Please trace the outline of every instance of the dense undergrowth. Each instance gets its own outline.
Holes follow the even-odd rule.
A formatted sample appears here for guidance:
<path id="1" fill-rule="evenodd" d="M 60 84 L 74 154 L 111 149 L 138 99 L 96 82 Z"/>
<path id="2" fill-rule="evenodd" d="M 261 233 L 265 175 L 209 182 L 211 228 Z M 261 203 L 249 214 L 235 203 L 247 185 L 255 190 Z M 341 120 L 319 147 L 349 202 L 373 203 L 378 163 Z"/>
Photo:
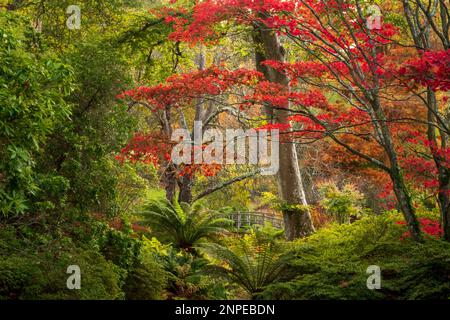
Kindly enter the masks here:
<path id="1" fill-rule="evenodd" d="M 0 294 L 1 299 L 233 299 L 237 298 L 274 299 L 448 299 L 450 295 L 450 244 L 430 236 L 424 243 L 418 244 L 408 239 L 403 239 L 404 227 L 398 224 L 398 214 L 386 213 L 385 215 L 365 218 L 352 224 L 341 225 L 337 224 L 325 227 L 309 238 L 290 243 L 285 242 L 278 231 L 269 226 L 249 230 L 246 234 L 223 237 L 215 244 L 200 242 L 193 253 L 168 243 L 163 244 L 154 238 L 150 240 L 151 232 L 145 235 L 111 229 L 108 225 L 100 223 L 89 228 L 89 240 L 74 234 L 56 238 L 52 235 L 36 232 L 33 227 L 19 228 L 4 225 L 0 229 L 0 253 L 1 257 Z M 82 271 L 82 290 L 66 290 L 66 267 L 74 264 L 79 265 Z M 371 290 L 367 289 L 368 267 L 373 265 L 381 267 L 381 290 Z"/>
<path id="2" fill-rule="evenodd" d="M 448 299 L 450 295 L 450 245 L 446 242 L 429 237 L 424 243 L 418 244 L 408 239 L 400 240 L 405 229 L 399 228 L 393 217 L 383 217 L 367 218 L 350 225 L 337 225 L 333 227 L 324 229 L 311 237 L 297 242 L 293 251 L 294 257 L 289 266 L 293 279 L 283 283 L 277 283 L 266 288 L 260 297 L 274 299 Z M 382 278 L 380 290 L 368 290 L 366 282 L 370 274 L 366 272 L 369 266 L 380 266 Z"/>

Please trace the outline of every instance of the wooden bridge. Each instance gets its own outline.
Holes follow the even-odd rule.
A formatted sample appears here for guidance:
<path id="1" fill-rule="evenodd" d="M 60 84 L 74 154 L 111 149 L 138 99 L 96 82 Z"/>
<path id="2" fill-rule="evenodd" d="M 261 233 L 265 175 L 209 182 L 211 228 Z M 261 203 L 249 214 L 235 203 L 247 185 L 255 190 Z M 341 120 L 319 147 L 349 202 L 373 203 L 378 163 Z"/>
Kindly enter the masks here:
<path id="1" fill-rule="evenodd" d="M 224 215 L 224 217 L 234 221 L 235 223 L 235 228 L 239 229 L 256 225 L 264 226 L 266 222 L 271 222 L 272 226 L 278 229 L 284 229 L 284 223 L 283 219 L 272 215 L 266 212 L 235 212 L 237 213 L 232 213 Z"/>

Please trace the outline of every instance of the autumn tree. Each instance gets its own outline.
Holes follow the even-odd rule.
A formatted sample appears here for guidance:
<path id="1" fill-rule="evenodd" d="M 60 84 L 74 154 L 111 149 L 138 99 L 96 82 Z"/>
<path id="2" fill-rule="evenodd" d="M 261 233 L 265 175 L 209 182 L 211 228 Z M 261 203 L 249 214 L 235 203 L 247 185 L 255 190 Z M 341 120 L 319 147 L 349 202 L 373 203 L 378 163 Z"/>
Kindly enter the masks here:
<path id="1" fill-rule="evenodd" d="M 195 129 L 195 122 L 202 122 L 201 132 L 196 133 L 201 135 L 215 124 L 218 117 L 222 114 L 231 113 L 237 111 L 232 107 L 232 102 L 226 99 L 219 100 L 223 96 L 233 96 L 238 87 L 249 87 L 261 76 L 255 71 L 242 69 L 231 71 L 215 66 L 208 68 L 204 68 L 202 63 L 200 70 L 169 77 L 164 84 L 160 84 L 152 87 L 141 87 L 122 93 L 119 98 L 130 100 L 132 105 L 139 104 L 150 110 L 158 120 L 158 129 L 146 134 L 138 133 L 130 143 L 123 149 L 119 159 L 124 160 L 140 161 L 154 165 L 160 168 L 162 172 L 162 183 L 165 187 L 167 200 L 173 201 L 178 189 L 178 201 L 188 203 L 206 196 L 231 184 L 253 176 L 257 173 L 251 172 L 234 178 L 216 187 L 206 190 L 198 195 L 192 195 L 192 188 L 196 175 L 215 176 L 221 169 L 222 163 L 196 163 L 192 160 L 187 163 L 176 164 L 171 157 L 173 148 L 178 142 L 173 140 L 175 130 L 181 128 L 193 133 Z M 196 150 L 202 151 L 206 144 L 199 145 L 186 141 L 191 144 L 193 153 L 188 155 L 192 159 Z M 191 123 L 188 122 L 187 112 L 191 114 Z"/>
<path id="2" fill-rule="evenodd" d="M 270 62 L 271 66 L 278 70 L 283 70 L 294 79 L 313 88 L 320 89 L 323 93 L 345 101 L 347 109 L 341 109 L 331 105 L 320 113 L 309 108 L 300 107 L 297 112 L 306 117 L 298 119 L 311 124 L 310 130 L 323 130 L 323 135 L 329 138 L 349 151 L 389 174 L 397 200 L 406 220 L 411 233 L 416 241 L 421 239 L 420 229 L 399 161 L 393 134 L 393 124 L 403 120 L 386 108 L 387 97 L 391 94 L 392 74 L 396 67 L 386 54 L 386 49 L 392 42 L 397 30 L 395 26 L 383 21 L 375 28 L 366 22 L 368 16 L 361 1 L 352 2 L 338 1 L 322 1 L 314 3 L 307 1 L 300 1 L 294 11 L 281 14 L 267 21 L 270 26 L 285 33 L 313 61 L 309 62 L 300 61 L 293 64 L 281 65 L 277 62 Z M 348 136 L 354 136 L 375 142 L 380 155 L 374 156 L 357 149 L 345 141 Z"/>
<path id="3" fill-rule="evenodd" d="M 267 67 L 263 62 L 270 59 L 282 63 L 286 60 L 285 50 L 281 44 L 278 34 L 267 27 L 265 20 L 274 13 L 292 9 L 292 3 L 275 1 L 256 1 L 243 0 L 239 1 L 202 1 L 195 4 L 190 15 L 185 14 L 181 17 L 168 16 L 166 21 L 173 23 L 174 31 L 170 37 L 175 40 L 192 43 L 213 41 L 222 35 L 215 29 L 222 21 L 245 27 L 252 36 L 255 53 L 255 64 L 256 70 L 264 74 L 266 80 L 280 86 L 286 91 L 290 90 L 288 77 L 283 73 Z M 280 197 L 284 203 L 284 215 L 286 231 L 286 237 L 291 240 L 302 236 L 306 236 L 314 232 L 314 228 L 308 207 L 302 178 L 296 146 L 285 140 L 280 147 L 280 169 L 277 177 Z M 271 123 L 287 123 L 290 115 L 289 106 L 289 100 L 285 100 L 286 104 L 283 108 L 275 108 L 267 100 L 265 104 L 266 116 Z"/>
<path id="4" fill-rule="evenodd" d="M 450 89 L 450 40 L 449 34 L 450 26 L 450 16 L 448 4 L 445 0 L 424 1 L 420 0 L 414 1 L 402 0 L 403 9 L 413 43 L 417 51 L 417 57 L 407 62 L 401 70 L 401 74 L 406 80 L 406 85 L 427 110 L 427 128 L 426 139 L 422 140 L 429 149 L 436 170 L 437 194 L 445 240 L 450 241 L 450 150 L 449 146 L 450 130 L 450 107 L 445 97 L 440 99 L 437 93 L 441 91 L 445 92 Z M 411 86 L 410 80 L 416 85 Z"/>
<path id="5" fill-rule="evenodd" d="M 257 46 L 256 55 L 257 66 L 270 82 L 278 86 L 280 94 L 284 96 L 284 105 L 268 103 L 268 114 L 276 123 L 287 124 L 285 134 L 290 134 L 289 121 L 296 120 L 304 125 L 304 130 L 329 138 L 349 151 L 389 174 L 397 199 L 414 239 L 421 240 L 419 224 L 416 217 L 409 192 L 404 179 L 393 137 L 391 124 L 399 120 L 390 116 L 384 106 L 384 97 L 388 92 L 391 73 L 394 68 L 385 53 L 385 48 L 391 44 L 397 30 L 392 24 L 384 23 L 374 29 L 366 23 L 367 15 L 361 1 L 352 2 L 340 1 L 286 1 L 282 2 L 266 1 L 232 1 L 219 4 L 213 1 L 206 1 L 197 4 L 194 9 L 193 22 L 178 21 L 175 37 L 198 40 L 205 36 L 215 36 L 214 30 L 209 27 L 220 21 L 230 20 L 249 25 L 253 30 L 253 37 Z M 285 145 L 281 162 L 283 168 L 279 175 L 280 188 L 282 198 L 290 203 L 292 194 L 300 195 L 300 189 L 292 187 L 291 181 L 300 181 L 298 163 L 292 147 Z M 322 100 L 326 96 L 342 99 L 347 105 L 347 110 L 328 104 L 323 104 L 321 110 L 314 108 L 303 99 L 296 102 L 298 96 L 291 90 L 294 85 L 298 89 L 316 89 L 316 100 Z M 279 43 L 278 34 L 288 38 L 312 61 L 299 61 L 293 64 L 285 62 L 285 51 Z M 346 136 L 355 136 L 361 139 L 372 139 L 379 147 L 378 152 L 385 157 L 373 156 L 355 148 L 344 140 Z M 301 233 L 288 231 L 288 237 L 295 237 Z M 288 172 L 289 179 L 282 178 Z M 293 118 L 289 116 L 293 113 L 298 114 Z M 285 212 L 285 216 L 289 216 L 289 212 Z"/>

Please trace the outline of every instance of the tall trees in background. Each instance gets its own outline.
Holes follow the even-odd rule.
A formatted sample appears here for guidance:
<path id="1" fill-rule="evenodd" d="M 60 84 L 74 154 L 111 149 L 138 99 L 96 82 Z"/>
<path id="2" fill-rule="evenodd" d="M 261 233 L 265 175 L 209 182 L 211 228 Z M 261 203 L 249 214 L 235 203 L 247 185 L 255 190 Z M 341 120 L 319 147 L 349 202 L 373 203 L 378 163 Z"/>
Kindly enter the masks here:
<path id="1" fill-rule="evenodd" d="M 413 238 L 420 241 L 421 234 L 408 184 L 405 178 L 399 153 L 399 136 L 410 131 L 404 123 L 424 123 L 420 116 L 409 118 L 410 112 L 398 109 L 393 111 L 392 106 L 399 106 L 402 98 L 396 95 L 396 88 L 402 87 L 401 58 L 399 41 L 404 40 L 397 25 L 381 19 L 379 26 L 367 22 L 373 11 L 362 1 L 259 1 L 237 1 L 203 1 L 195 4 L 191 14 L 186 10 L 180 10 L 178 16 L 169 12 L 166 21 L 174 24 L 172 39 L 194 43 L 215 41 L 223 35 L 230 22 L 241 29 L 252 31 L 258 70 L 264 74 L 266 79 L 277 87 L 279 93 L 270 93 L 280 99 L 263 99 L 259 102 L 267 106 L 267 114 L 273 122 L 284 126 L 291 142 L 297 140 L 289 122 L 293 120 L 300 125 L 299 133 L 310 141 L 325 138 L 332 141 L 370 165 L 388 174 L 400 209 L 404 215 Z M 410 26 L 417 48 L 428 49 L 431 30 L 442 43 L 444 50 L 448 44 L 448 7 L 443 1 L 433 1 L 428 7 L 418 2 L 412 10 L 405 0 L 405 22 Z M 281 198 L 288 203 L 306 204 L 294 146 L 285 144 L 282 154 L 279 181 Z M 446 119 L 439 112 L 433 88 L 429 86 L 425 99 L 429 112 L 427 122 L 432 123 L 427 133 L 433 145 L 440 144 L 441 153 L 446 151 Z M 443 215 L 443 224 L 447 229 L 448 187 L 447 159 L 432 151 L 434 160 L 438 167 L 440 183 L 439 201 Z M 313 231 L 309 216 L 307 213 L 303 225 L 296 232 L 294 226 L 297 222 L 287 220 L 288 237 L 292 238 Z M 280 39 L 284 39 L 302 59 L 285 62 L 285 51 L 280 44 Z M 316 101 L 327 102 L 320 104 L 298 99 L 306 89 Z M 366 150 L 364 141 L 370 142 L 374 148 Z M 390 7 L 394 14 L 399 14 L 396 5 Z"/>
<path id="2" fill-rule="evenodd" d="M 220 23 L 229 22 L 236 23 L 244 29 L 250 27 L 248 34 L 252 39 L 255 52 L 255 68 L 264 75 L 266 80 L 289 91 L 289 81 L 286 75 L 279 71 L 268 68 L 263 62 L 269 59 L 275 60 L 281 63 L 285 61 L 285 51 L 280 42 L 278 35 L 264 24 L 264 19 L 271 15 L 272 10 L 281 10 L 285 7 L 277 2 L 271 1 L 256 3 L 249 1 L 223 1 L 219 3 L 214 1 L 204 1 L 196 4 L 192 10 L 192 16 L 186 19 L 173 16 L 167 17 L 166 21 L 174 23 L 174 31 L 171 35 L 172 39 L 194 43 L 200 42 L 207 42 L 212 38 L 218 38 L 214 28 Z M 287 238 L 291 240 L 311 234 L 314 228 L 308 207 L 300 168 L 296 145 L 289 141 L 284 140 L 280 146 L 280 169 L 277 175 L 280 199 L 283 203 L 283 212 L 285 221 Z M 289 110 L 289 101 L 286 101 L 286 105 L 278 109 L 268 101 L 264 101 L 266 118 L 272 124 L 289 122 L 288 118 L 292 114 Z"/>
<path id="3" fill-rule="evenodd" d="M 338 1 L 321 1 L 315 4 L 308 1 L 298 1 L 291 11 L 283 11 L 274 18 L 264 20 L 268 26 L 284 33 L 310 60 L 309 62 L 299 61 L 293 64 L 279 64 L 277 60 L 268 62 L 272 67 L 291 76 L 294 81 L 307 85 L 310 89 L 321 90 L 320 94 L 326 96 L 332 94 L 336 98 L 345 100 L 346 108 L 331 103 L 319 112 L 308 106 L 298 105 L 296 112 L 316 124 L 316 130 L 322 130 L 324 135 L 342 146 L 347 150 L 389 174 L 397 200 L 414 238 L 420 240 L 420 229 L 410 195 L 401 168 L 392 131 L 393 126 L 399 119 L 392 115 L 386 107 L 386 100 L 391 84 L 389 77 L 395 69 L 387 58 L 383 48 L 392 43 L 392 38 L 396 32 L 395 27 L 388 23 L 382 23 L 378 29 L 372 29 L 367 23 L 367 14 L 360 1 L 349 3 Z M 359 134 L 361 139 L 372 139 L 379 147 L 380 155 L 372 156 L 344 141 L 346 136 Z M 360 117 L 349 117 L 343 121 L 342 117 L 350 111 Z M 363 126 L 367 131 L 363 133 L 359 132 Z M 300 118 L 300 123 L 305 119 Z"/>
<path id="4" fill-rule="evenodd" d="M 314 228 L 310 212 L 309 212 L 305 189 L 300 168 L 296 145 L 290 141 L 283 141 L 280 146 L 280 169 L 277 177 L 280 197 L 285 203 L 283 211 L 287 239 L 292 240 L 301 237 L 307 236 L 314 232 Z M 282 86 L 286 93 L 290 91 L 290 83 L 288 75 L 270 67 L 263 63 L 268 60 L 284 63 L 286 60 L 286 51 L 282 46 L 278 35 L 265 24 L 261 22 L 255 22 L 253 25 L 253 38 L 255 49 L 255 55 L 256 69 L 262 73 L 268 81 Z M 286 99 L 286 105 L 275 107 L 269 103 L 266 103 L 266 114 L 272 123 L 290 123 L 289 117 L 293 114 L 290 110 L 290 102 Z M 264 20 L 270 17 L 270 12 L 263 11 L 259 13 Z"/>
<path id="5" fill-rule="evenodd" d="M 405 66 L 405 71 L 412 78 L 426 87 L 425 92 L 416 91 L 417 98 L 421 101 L 427 110 L 427 138 L 431 155 L 437 170 L 438 201 L 442 219 L 445 240 L 450 241 L 450 168 L 449 164 L 450 158 L 448 154 L 450 149 L 450 104 L 444 102 L 441 107 L 436 91 L 448 91 L 450 87 L 448 75 L 450 67 L 450 6 L 445 0 L 419 1 L 402 0 L 404 13 L 411 37 L 412 43 L 418 51 L 419 58 Z"/>

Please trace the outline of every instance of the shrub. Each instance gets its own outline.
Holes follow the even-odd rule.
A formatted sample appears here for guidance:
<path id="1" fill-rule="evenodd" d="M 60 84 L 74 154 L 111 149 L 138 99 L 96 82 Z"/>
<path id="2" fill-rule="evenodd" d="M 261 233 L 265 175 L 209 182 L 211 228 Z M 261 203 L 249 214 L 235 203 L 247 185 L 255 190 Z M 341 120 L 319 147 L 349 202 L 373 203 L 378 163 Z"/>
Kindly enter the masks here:
<path id="1" fill-rule="evenodd" d="M 271 299 L 428 299 L 448 299 L 450 295 L 450 244 L 439 240 L 429 239 L 425 243 L 419 244 L 407 239 L 400 240 L 404 231 L 402 226 L 397 225 L 398 216 L 387 215 L 378 217 L 369 217 L 350 225 L 335 225 L 329 228 L 321 230 L 309 238 L 296 242 L 294 252 L 295 257 L 290 264 L 290 271 L 299 275 L 293 280 L 274 284 L 268 287 L 260 294 L 258 298 Z M 381 268 L 382 275 L 381 290 L 368 290 L 366 282 L 368 277 L 367 268 L 373 264 Z"/>
<path id="2" fill-rule="evenodd" d="M 154 250 L 154 245 L 157 241 L 142 240 L 134 238 L 132 234 L 112 229 L 105 223 L 91 219 L 90 229 L 83 230 L 83 224 L 78 232 L 82 234 L 90 231 L 90 237 L 80 237 L 84 242 L 79 241 L 75 243 L 73 238 L 42 233 L 39 228 L 0 226 L 0 299 L 100 299 L 111 300 L 123 298 L 145 300 L 163 299 L 166 295 L 170 273 L 165 270 L 165 266 L 159 253 Z M 78 265 L 81 270 L 81 290 L 67 290 L 66 282 L 69 276 L 66 272 L 69 265 Z M 64 230 L 60 230 L 60 235 L 65 234 Z"/>
<path id="3" fill-rule="evenodd" d="M 79 248 L 75 249 L 70 249 L 62 254 L 56 259 L 51 259 L 50 255 L 54 254 L 50 252 L 46 254 L 46 261 L 41 269 L 45 274 L 45 285 L 41 293 L 36 296 L 24 297 L 28 299 L 47 299 L 94 300 L 108 300 L 123 299 L 124 295 L 120 287 L 123 276 L 124 270 L 118 267 L 111 262 L 107 260 L 98 252 L 84 248 Z M 81 270 L 81 290 L 68 290 L 66 286 L 67 277 L 70 276 L 66 272 L 68 265 L 78 265 Z"/>
<path id="4" fill-rule="evenodd" d="M 144 245 L 143 245 L 140 258 L 141 259 L 131 271 L 128 276 L 124 288 L 127 299 L 134 300 L 157 300 L 165 298 L 165 288 L 167 287 L 169 274 L 164 269 L 153 249 L 152 242 L 144 237 L 143 240 Z"/>
<path id="5" fill-rule="evenodd" d="M 140 240 L 132 238 L 130 234 L 108 228 L 106 228 L 98 239 L 100 251 L 104 257 L 120 267 L 126 270 L 130 269 L 138 262 L 141 248 Z"/>
<path id="6" fill-rule="evenodd" d="M 228 293 L 225 288 L 225 284 L 219 278 L 213 277 L 203 272 L 208 262 L 205 258 L 185 251 L 179 251 L 170 245 L 163 245 L 156 239 L 149 240 L 144 237 L 144 246 L 147 252 L 151 253 L 157 258 L 159 263 L 164 269 L 167 275 L 167 285 L 165 289 L 165 295 L 168 300 L 193 299 L 198 300 L 213 299 L 227 299 Z"/>
<path id="7" fill-rule="evenodd" d="M 363 195 L 358 191 L 357 191 L 353 185 L 347 184 L 341 190 L 333 183 L 327 183 L 329 184 L 324 184 L 319 188 L 319 192 L 323 199 L 320 201 L 321 206 L 339 223 L 346 223 L 350 222 L 351 217 L 357 217 L 362 210 L 361 203 L 363 199 Z"/>
<path id="8" fill-rule="evenodd" d="M 74 246 L 68 238 L 51 241 L 44 240 L 32 242 L 25 238 L 21 240 L 15 236 L 16 232 L 13 228 L 2 228 L 0 234 L 0 293 L 0 299 L 109 299 L 116 299 L 123 298 L 119 279 L 123 271 L 112 263 L 105 260 L 103 256 L 94 250 L 86 248 L 81 248 Z M 69 265 L 78 265 L 81 270 L 81 290 L 68 290 L 66 283 L 69 276 L 66 272 Z"/>
<path id="9" fill-rule="evenodd" d="M 37 54 L 31 47 L 34 42 L 32 34 L 32 29 L 24 19 L 18 15 L 9 11 L 0 10 L 0 34 L 2 38 L 2 44 L 0 48 L 0 106 L 0 215 L 7 216 L 22 214 L 33 208 L 32 197 L 41 191 L 39 187 L 52 179 L 52 173 L 42 176 L 36 174 L 36 158 L 49 136 L 61 122 L 68 118 L 71 112 L 71 106 L 64 100 L 74 88 L 73 70 L 59 60 L 46 54 Z M 51 206 L 56 205 L 50 201 L 45 201 L 45 206 Z M 41 208 L 42 203 L 36 206 Z"/>

